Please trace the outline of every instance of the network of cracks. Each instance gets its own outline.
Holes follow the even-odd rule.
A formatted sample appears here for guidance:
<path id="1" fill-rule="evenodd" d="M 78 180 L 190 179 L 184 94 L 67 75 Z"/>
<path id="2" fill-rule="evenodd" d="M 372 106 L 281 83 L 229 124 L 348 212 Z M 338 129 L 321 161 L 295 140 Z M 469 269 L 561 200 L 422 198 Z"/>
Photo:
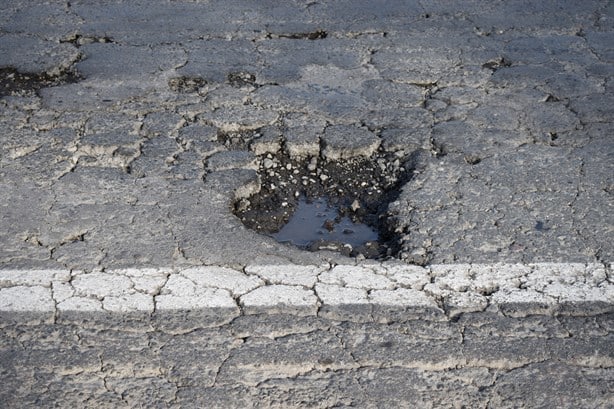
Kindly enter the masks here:
<path id="1" fill-rule="evenodd" d="M 368 155 L 358 155 L 348 158 L 330 159 L 321 154 L 291 155 L 283 147 L 282 135 L 279 150 L 257 154 L 258 172 L 262 187 L 256 195 L 238 200 L 234 205 L 234 212 L 248 228 L 262 234 L 268 235 L 283 243 L 312 251 L 326 250 L 337 251 L 346 256 L 380 259 L 398 256 L 400 244 L 387 206 L 399 197 L 401 187 L 411 178 L 416 166 L 416 161 L 421 152 L 406 153 L 388 152 L 381 148 Z M 43 88 L 81 81 L 83 77 L 75 71 L 66 70 L 54 75 L 43 73 L 23 73 L 9 67 L 0 69 L 0 96 L 15 95 L 29 95 Z M 250 143 L 261 135 L 256 131 L 249 132 L 220 133 L 218 140 L 230 150 L 250 150 Z M 180 78 L 168 83 L 171 89 L 180 92 L 192 92 L 202 84 L 191 79 Z M 251 79 L 229 77 L 229 81 L 245 81 Z"/>

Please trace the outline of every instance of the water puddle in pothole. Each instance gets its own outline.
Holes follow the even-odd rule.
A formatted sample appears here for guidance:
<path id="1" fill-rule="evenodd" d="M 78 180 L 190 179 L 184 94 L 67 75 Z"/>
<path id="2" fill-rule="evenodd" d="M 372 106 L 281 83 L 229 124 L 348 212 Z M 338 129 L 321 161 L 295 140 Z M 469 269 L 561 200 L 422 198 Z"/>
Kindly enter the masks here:
<path id="1" fill-rule="evenodd" d="M 330 204 L 327 199 L 323 197 L 312 199 L 301 196 L 293 213 L 288 222 L 277 232 L 270 235 L 280 242 L 293 244 L 298 247 L 309 248 L 317 247 L 322 248 L 329 248 L 337 246 L 345 247 L 350 250 L 377 242 L 379 238 L 377 230 L 365 224 L 354 222 L 347 216 L 340 215 L 338 209 Z"/>

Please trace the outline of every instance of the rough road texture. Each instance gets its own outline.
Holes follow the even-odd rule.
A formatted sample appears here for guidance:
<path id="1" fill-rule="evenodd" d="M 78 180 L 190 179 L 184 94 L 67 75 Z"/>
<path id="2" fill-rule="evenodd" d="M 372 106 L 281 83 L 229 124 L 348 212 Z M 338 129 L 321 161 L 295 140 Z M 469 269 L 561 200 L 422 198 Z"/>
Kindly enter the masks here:
<path id="1" fill-rule="evenodd" d="M 434 265 L 428 268 L 391 263 L 371 263 L 367 265 L 275 266 L 248 265 L 244 271 L 215 267 L 145 270 L 129 269 L 95 273 L 60 271 L 0 271 L 0 314 L 2 325 L 2 399 L 6 407 L 174 407 L 452 407 L 497 408 L 532 407 L 605 408 L 611 406 L 614 377 L 613 321 L 614 283 L 611 270 L 600 264 L 464 265 Z"/>
<path id="2" fill-rule="evenodd" d="M 319 137 L 341 125 L 368 128 L 380 138 L 383 148 L 402 156 L 420 150 L 427 154 L 391 211 L 402 246 L 401 258 L 413 263 L 571 261 L 612 261 L 613 190 L 612 107 L 613 16 L 611 2 L 472 2 L 456 6 L 443 2 L 393 2 L 384 7 L 354 2 L 295 3 L 257 2 L 147 2 L 4 3 L 0 25 L 1 66 L 52 75 L 74 72 L 82 81 L 2 98 L 0 171 L 2 220 L 0 264 L 87 269 L 142 265 L 247 263 L 256 254 L 281 256 L 303 263 L 305 256 L 244 229 L 228 211 L 234 199 L 254 193 L 259 187 L 249 166 L 239 159 L 218 167 L 210 156 L 227 149 L 219 135 L 279 126 L 283 138 L 276 143 L 288 151 L 316 155 L 321 151 Z M 327 155 L 342 156 L 343 150 L 329 141 Z"/>
<path id="3" fill-rule="evenodd" d="M 610 1 L 463 1 L 389 1 L 384 5 L 366 1 L 281 2 L 275 1 L 0 1 L 0 269 L 11 272 L 0 284 L 2 320 L 2 400 L 11 407 L 60 406 L 236 406 L 609 407 L 612 399 L 612 297 L 598 287 L 610 286 L 613 255 L 614 95 L 612 85 L 614 50 L 614 7 Z M 519 263 L 521 270 L 535 262 L 584 263 L 562 281 L 573 290 L 565 296 L 519 291 L 519 300 L 496 299 L 499 287 L 476 289 L 473 275 L 450 278 L 444 290 L 473 297 L 461 315 L 451 314 L 446 302 L 452 294 L 425 293 L 408 283 L 398 287 L 417 291 L 390 298 L 378 280 L 356 286 L 343 281 L 283 283 L 261 277 L 251 293 L 213 282 L 196 288 L 175 298 L 161 292 L 175 272 L 211 265 L 243 274 L 248 265 L 334 266 L 356 262 L 336 253 L 300 251 L 246 229 L 232 213 L 233 203 L 260 191 L 256 155 L 281 151 L 295 157 L 330 159 L 371 155 L 375 150 L 403 161 L 413 157 L 412 175 L 387 211 L 398 241 L 398 257 L 408 268 L 456 263 Z M 97 279 L 120 268 L 137 268 L 141 278 L 123 274 L 107 288 Z M 587 282 L 583 278 L 593 262 L 606 276 Z M 351 288 L 326 300 L 326 285 Z M 435 302 L 434 314 L 413 311 L 424 302 Z M 291 303 L 276 292 L 277 285 L 290 286 Z M 366 297 L 372 315 L 346 306 L 362 305 Z M 500 280 L 501 268 L 488 268 L 489 279 Z M 393 307 L 373 315 L 371 308 L 393 303 Z M 246 315 L 245 303 L 263 311 Z M 357 138 L 337 137 L 354 128 Z M 499 306 L 517 303 L 511 314 Z M 165 301 L 171 315 L 158 314 Z M 351 272 L 361 278 L 361 262 Z"/>

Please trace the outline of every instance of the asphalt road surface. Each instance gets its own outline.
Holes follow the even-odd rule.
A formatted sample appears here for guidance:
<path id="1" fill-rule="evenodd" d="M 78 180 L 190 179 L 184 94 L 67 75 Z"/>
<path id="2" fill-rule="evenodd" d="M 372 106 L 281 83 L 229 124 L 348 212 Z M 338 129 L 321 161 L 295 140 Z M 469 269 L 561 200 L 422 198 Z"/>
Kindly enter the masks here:
<path id="1" fill-rule="evenodd" d="M 614 4 L 610 1 L 320 1 L 0 1 L 0 310 L 2 314 L 1 396 L 12 407 L 190 407 L 194 406 L 391 407 L 612 407 L 614 374 L 612 258 L 614 254 Z M 373 219 L 384 237 L 378 251 L 348 250 L 333 242 L 312 253 L 246 227 L 238 215 L 266 196 L 269 208 L 288 209 L 309 190 L 334 192 L 358 216 L 374 196 Z"/>

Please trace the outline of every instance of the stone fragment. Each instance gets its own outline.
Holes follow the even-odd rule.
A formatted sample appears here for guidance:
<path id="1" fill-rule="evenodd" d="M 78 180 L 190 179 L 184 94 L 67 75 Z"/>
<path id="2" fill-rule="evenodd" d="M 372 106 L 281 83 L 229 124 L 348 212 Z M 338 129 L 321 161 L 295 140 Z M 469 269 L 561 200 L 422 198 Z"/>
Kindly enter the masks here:
<path id="1" fill-rule="evenodd" d="M 256 171 L 252 169 L 230 169 L 228 170 L 222 170 L 214 172 L 206 176 L 206 186 L 219 193 L 227 194 L 232 193 L 234 201 L 242 198 L 246 198 L 260 191 L 261 186 L 260 179 Z"/>
<path id="2" fill-rule="evenodd" d="M 248 314 L 255 314 L 264 312 L 271 313 L 284 313 L 293 312 L 299 315 L 315 315 L 317 309 L 318 301 L 313 291 L 298 286 L 280 285 L 271 285 L 258 288 L 253 291 L 242 296 L 240 300 L 244 312 Z"/>
<path id="3" fill-rule="evenodd" d="M 121 275 L 115 275 L 103 272 L 98 273 L 91 273 L 81 274 L 77 276 L 72 280 L 72 284 L 75 289 L 77 294 L 83 296 L 92 296 L 96 297 L 117 296 L 128 293 L 134 286 L 133 282 L 128 277 Z"/>
<path id="4" fill-rule="evenodd" d="M 385 276 L 380 274 L 376 274 L 372 269 L 360 266 L 338 265 L 332 269 L 321 274 L 319 278 L 319 281 L 326 284 L 334 284 L 346 287 L 369 289 L 390 289 L 394 288 L 394 284 Z"/>
<path id="5" fill-rule="evenodd" d="M 322 156 L 328 160 L 333 160 L 346 159 L 361 156 L 368 157 L 375 153 L 380 144 L 380 139 L 368 129 L 356 126 L 338 125 L 327 127 L 322 138 L 323 145 Z"/>
<path id="6" fill-rule="evenodd" d="M 251 105 L 239 105 L 235 106 L 225 106 L 219 107 L 213 110 L 202 113 L 199 117 L 211 123 L 218 128 L 225 132 L 234 132 L 258 129 L 265 126 L 270 125 L 278 119 L 278 114 L 272 110 L 264 109 Z"/>
<path id="7" fill-rule="evenodd" d="M 103 309 L 112 312 L 123 313 L 139 311 L 149 312 L 150 313 L 154 311 L 154 303 L 153 296 L 140 293 L 135 293 L 131 294 L 126 294 L 119 296 L 113 296 L 105 297 L 102 302 Z"/>
<path id="8" fill-rule="evenodd" d="M 177 70 L 178 74 L 190 77 L 199 77 L 203 78 L 210 83 L 224 83 L 228 81 L 228 75 L 234 72 L 257 72 L 261 70 L 256 63 L 257 59 L 253 57 L 256 53 L 255 44 L 247 39 L 239 39 L 231 40 L 210 38 L 206 41 L 194 41 L 186 44 L 185 48 L 188 54 L 187 64 Z M 202 32 L 203 28 L 201 23 L 198 29 L 193 28 L 192 30 Z M 179 14 L 181 17 L 182 22 L 186 19 L 184 14 Z M 165 25 L 168 18 L 172 18 L 169 14 L 165 20 Z M 165 39 L 169 36 L 165 31 Z M 213 19 L 209 21 L 213 24 Z M 198 15 L 199 11 L 194 14 Z"/>
<path id="9" fill-rule="evenodd" d="M 251 141 L 250 145 L 250 149 L 254 154 L 258 155 L 262 155 L 268 153 L 276 154 L 280 150 L 281 146 L 282 135 L 280 130 L 276 127 L 272 126 L 268 126 L 260 129 L 260 136 Z"/>
<path id="10" fill-rule="evenodd" d="M 53 281 L 57 281 L 66 282 L 70 280 L 70 271 L 66 270 L 30 270 L 26 271 L 16 270 L 2 270 L 0 273 L 0 288 L 7 286 L 26 285 L 39 285 L 45 287 L 49 287 Z"/>
<path id="11" fill-rule="evenodd" d="M 236 310 L 237 306 L 229 291 L 224 289 L 203 289 L 197 294 L 186 296 L 180 296 L 173 294 L 163 294 L 155 297 L 155 306 L 156 310 L 184 310 L 207 309 L 229 309 Z"/>
<path id="12" fill-rule="evenodd" d="M 200 267 L 192 268 L 181 271 L 181 274 L 191 280 L 199 286 L 210 288 L 220 288 L 229 290 L 235 297 L 246 293 L 260 286 L 264 285 L 263 281 L 257 277 L 248 275 L 238 271 L 229 268 L 213 266 Z"/>
<path id="13" fill-rule="evenodd" d="M 427 269 L 423 267 L 412 265 L 386 265 L 386 275 L 399 286 L 406 287 L 418 290 L 422 290 L 427 283 L 430 283 L 431 279 Z"/>
<path id="14" fill-rule="evenodd" d="M 207 168 L 211 171 L 215 171 L 235 169 L 250 169 L 257 170 L 258 168 L 256 157 L 251 152 L 245 151 L 222 151 L 214 154 L 207 159 Z"/>
<path id="15" fill-rule="evenodd" d="M 2 36 L 2 41 L 0 41 L 0 53 L 3 57 L 2 62 L 2 67 L 9 66 L 15 68 L 20 72 L 29 73 L 35 73 L 40 72 L 52 75 L 58 75 L 62 70 L 67 68 L 74 62 L 78 60 L 79 55 L 79 51 L 70 44 L 62 43 L 41 37 L 30 35 L 9 34 L 5 32 Z"/>
<path id="16" fill-rule="evenodd" d="M 315 288 L 316 292 L 324 305 L 337 306 L 356 304 L 369 304 L 367 290 L 363 288 L 356 288 L 344 287 L 334 284 L 318 283 Z"/>
<path id="17" fill-rule="evenodd" d="M 285 148 L 291 158 L 302 158 L 310 156 L 317 156 L 320 152 L 320 138 L 321 130 L 319 127 L 303 126 L 291 128 L 284 132 Z"/>
<path id="18" fill-rule="evenodd" d="M 52 298 L 50 289 L 39 286 L 17 286 L 13 287 L 0 289 L 0 311 L 31 312 L 38 312 L 53 311 L 55 308 L 55 303 Z"/>
<path id="19" fill-rule="evenodd" d="M 273 166 L 274 168 L 275 163 L 272 159 L 266 158 L 263 161 L 263 167 L 266 169 L 271 169 Z"/>
<path id="20" fill-rule="evenodd" d="M 471 292 L 450 293 L 444 300 L 445 308 L 450 317 L 454 317 L 460 314 L 473 312 L 477 312 L 485 310 L 489 303 L 487 297 L 483 296 L 483 295 Z"/>
<path id="21" fill-rule="evenodd" d="M 424 102 L 425 88 L 416 85 L 404 83 L 399 83 L 387 80 L 379 79 L 368 80 L 363 83 L 363 87 L 362 96 L 368 101 L 375 105 L 374 107 L 379 108 L 382 104 L 391 105 L 398 107 L 420 107 Z"/>
<path id="22" fill-rule="evenodd" d="M 496 304 L 504 314 L 514 317 L 524 317 L 532 315 L 548 315 L 553 313 L 557 308 L 557 300 L 554 298 L 532 289 L 528 290 L 521 290 L 503 289 L 493 294 L 490 300 L 491 304 Z"/>
<path id="23" fill-rule="evenodd" d="M 383 130 L 381 134 L 382 146 L 387 152 L 399 152 L 403 154 L 408 154 L 420 148 L 426 144 L 430 137 L 431 132 L 431 128 L 423 127 L 425 128 L 391 128 Z"/>
<path id="24" fill-rule="evenodd" d="M 218 129 L 212 126 L 194 124 L 189 125 L 179 129 L 179 134 L 180 138 L 192 141 L 209 141 L 213 142 L 217 140 L 218 134 L 217 136 Z"/>
<path id="25" fill-rule="evenodd" d="M 387 306 L 406 307 L 427 307 L 436 309 L 438 306 L 434 299 L 425 294 L 424 292 L 412 289 L 399 288 L 394 290 L 374 290 L 369 293 L 369 301 L 375 304 Z"/>
<path id="26" fill-rule="evenodd" d="M 245 270 L 249 274 L 255 274 L 272 284 L 297 285 L 308 287 L 313 287 L 317 281 L 317 277 L 321 270 L 315 266 L 287 265 L 248 265 Z"/>
<path id="27" fill-rule="evenodd" d="M 103 310 L 102 302 L 94 298 L 84 297 L 71 297 L 63 301 L 58 303 L 57 308 L 59 312 L 77 312 L 82 314 L 84 312 L 102 312 Z"/>
<path id="28" fill-rule="evenodd" d="M 109 43 L 94 43 L 85 45 L 80 49 L 88 56 L 77 63 L 77 70 L 83 74 L 87 79 L 102 80 L 112 79 L 118 82 L 146 78 L 150 80 L 143 82 L 148 83 L 154 78 L 160 75 L 162 71 L 171 71 L 179 63 L 185 61 L 186 55 L 182 49 L 172 45 L 152 47 Z M 121 64 L 121 69 L 118 69 L 118 64 Z"/>
<path id="29" fill-rule="evenodd" d="M 367 322 L 372 320 L 372 306 L 369 302 L 368 297 L 367 290 L 363 288 L 357 288 L 343 287 L 333 284 L 317 283 L 315 289 L 317 294 L 322 303 L 318 316 L 335 320 L 355 322 Z"/>

